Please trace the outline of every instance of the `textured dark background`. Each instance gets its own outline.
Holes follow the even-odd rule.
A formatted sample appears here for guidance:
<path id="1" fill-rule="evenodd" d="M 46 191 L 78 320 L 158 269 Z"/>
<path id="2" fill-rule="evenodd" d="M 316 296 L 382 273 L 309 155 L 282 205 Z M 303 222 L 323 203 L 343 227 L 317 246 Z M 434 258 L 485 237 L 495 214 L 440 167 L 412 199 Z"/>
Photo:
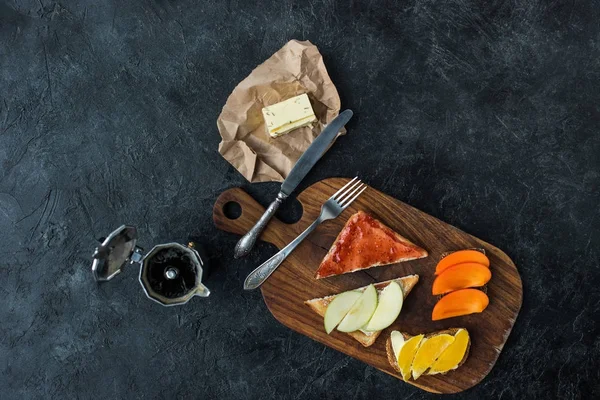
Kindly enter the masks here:
<path id="1" fill-rule="evenodd" d="M 211 205 L 221 191 L 240 184 L 264 204 L 276 194 L 277 184 L 249 185 L 216 151 L 220 139 L 214 123 L 229 93 L 251 70 L 290 39 L 308 39 L 318 45 L 344 105 L 357 113 L 348 130 L 303 183 L 303 187 L 325 177 L 359 175 L 373 186 L 500 247 L 512 257 L 521 272 L 525 291 L 522 311 L 495 367 L 482 383 L 461 395 L 467 398 L 552 398 L 587 399 L 600 392 L 600 260 L 600 50 L 600 8 L 595 2 L 493 1 L 215 1 L 13 1 L 0 1 L 0 397 L 4 399 L 47 398 L 299 398 L 432 398 L 426 393 L 286 329 L 269 315 L 259 293 L 241 291 L 244 276 L 275 249 L 263 243 L 247 260 L 235 261 L 231 253 L 237 237 L 216 231 L 211 222 Z M 164 308 L 144 298 L 133 268 L 109 284 L 97 286 L 90 272 L 90 256 L 97 239 L 123 223 L 137 225 L 144 248 L 164 241 L 198 239 L 207 245 L 217 267 L 207 282 L 213 295 L 178 308 Z M 299 217 L 291 203 L 280 213 L 285 220 Z"/>

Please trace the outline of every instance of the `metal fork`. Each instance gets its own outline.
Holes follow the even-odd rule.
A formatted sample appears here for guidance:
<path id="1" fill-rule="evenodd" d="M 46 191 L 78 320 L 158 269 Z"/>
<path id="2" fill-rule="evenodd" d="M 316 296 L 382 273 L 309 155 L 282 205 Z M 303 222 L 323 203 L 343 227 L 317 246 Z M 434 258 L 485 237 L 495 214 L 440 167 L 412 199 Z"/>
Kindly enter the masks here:
<path id="1" fill-rule="evenodd" d="M 355 177 L 334 194 L 322 205 L 319 217 L 302 233 L 285 247 L 249 274 L 244 283 L 244 290 L 250 290 L 255 289 L 262 285 L 287 257 L 316 227 L 323 222 L 338 217 L 368 186 Z"/>

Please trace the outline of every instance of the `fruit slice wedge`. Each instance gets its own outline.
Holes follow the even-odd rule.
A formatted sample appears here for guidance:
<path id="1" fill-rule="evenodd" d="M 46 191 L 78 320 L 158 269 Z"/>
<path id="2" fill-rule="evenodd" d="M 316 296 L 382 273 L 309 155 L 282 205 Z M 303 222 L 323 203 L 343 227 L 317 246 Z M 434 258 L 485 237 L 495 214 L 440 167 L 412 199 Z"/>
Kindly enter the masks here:
<path id="1" fill-rule="evenodd" d="M 462 289 L 450 293 L 441 298 L 434 307 L 432 314 L 432 319 L 434 321 L 448 318 L 482 312 L 489 305 L 489 299 L 487 295 L 481 291 L 476 289 Z"/>
<path id="2" fill-rule="evenodd" d="M 330 334 L 348 313 L 357 300 L 362 296 L 362 293 L 358 291 L 347 291 L 349 292 L 344 292 L 336 296 L 327 307 L 324 318 L 324 326 L 327 333 Z"/>
<path id="3" fill-rule="evenodd" d="M 400 351 L 402 347 L 405 343 L 405 341 L 404 337 L 402 333 L 398 331 L 392 331 L 390 337 L 392 348 L 393 353 L 396 360 L 398 359 L 398 356 Z"/>
<path id="4" fill-rule="evenodd" d="M 396 354 L 397 363 L 404 381 L 410 380 L 411 374 L 411 368 L 415 355 L 424 336 L 423 334 L 416 336 L 412 337 L 404 342 Z M 393 346 L 393 337 L 392 335 L 392 348 Z M 400 336 L 403 335 L 399 332 Z"/>
<path id="5" fill-rule="evenodd" d="M 476 263 L 464 263 L 455 265 L 444 270 L 434 281 L 432 289 L 432 295 L 439 295 L 461 289 L 484 286 L 491 278 L 491 272 L 489 268 L 483 265 Z"/>
<path id="6" fill-rule="evenodd" d="M 377 307 L 373 315 L 365 327 L 361 328 L 364 330 L 369 331 L 377 331 L 385 329 L 395 321 L 400 313 L 403 305 L 404 295 L 400 286 L 397 282 L 392 282 L 383 289 L 379 296 Z"/>
<path id="7" fill-rule="evenodd" d="M 446 349 L 432 365 L 427 373 L 431 375 L 448 372 L 448 371 L 456 369 L 463 359 L 464 357 L 470 341 L 468 331 L 465 329 L 459 329 L 457 333 L 454 335 L 455 341 L 449 346 Z"/>
<path id="8" fill-rule="evenodd" d="M 378 299 L 377 291 L 374 285 L 370 284 L 352 306 L 348 312 L 337 327 L 338 331 L 345 332 L 352 332 L 357 330 L 364 326 L 372 317 L 377 307 Z"/>
<path id="9" fill-rule="evenodd" d="M 444 270 L 458 264 L 467 263 L 477 263 L 489 267 L 490 263 L 486 255 L 481 252 L 474 250 L 461 250 L 452 253 L 443 258 L 437 265 L 435 273 L 437 275 L 441 274 Z"/>
<path id="10" fill-rule="evenodd" d="M 436 360 L 444 351 L 449 346 L 453 343 L 455 339 L 454 336 L 447 334 L 440 334 L 427 339 L 423 339 L 413 359 L 411 368 L 413 379 L 418 379 Z"/>

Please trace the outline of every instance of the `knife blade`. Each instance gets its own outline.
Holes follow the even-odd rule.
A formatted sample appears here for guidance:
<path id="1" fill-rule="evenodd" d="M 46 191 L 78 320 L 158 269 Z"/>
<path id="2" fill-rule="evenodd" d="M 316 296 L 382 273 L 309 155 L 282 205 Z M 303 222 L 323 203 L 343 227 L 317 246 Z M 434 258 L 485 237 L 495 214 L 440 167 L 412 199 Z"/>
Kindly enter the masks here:
<path id="1" fill-rule="evenodd" d="M 281 187 L 281 191 L 288 196 L 293 192 L 298 185 L 322 156 L 331 144 L 337 135 L 340 129 L 350 120 L 353 115 L 352 110 L 345 110 L 336 117 L 320 134 L 298 160 L 287 177 L 283 182 Z"/>
<path id="2" fill-rule="evenodd" d="M 253 247 L 256 241 L 270 220 L 284 200 L 295 190 L 298 185 L 322 156 L 335 139 L 340 129 L 352 118 L 353 112 L 349 109 L 342 112 L 329 124 L 325 128 L 302 155 L 298 160 L 283 183 L 277 197 L 269 206 L 265 212 L 253 227 L 237 242 L 234 252 L 234 257 L 239 258 L 248 254 Z"/>

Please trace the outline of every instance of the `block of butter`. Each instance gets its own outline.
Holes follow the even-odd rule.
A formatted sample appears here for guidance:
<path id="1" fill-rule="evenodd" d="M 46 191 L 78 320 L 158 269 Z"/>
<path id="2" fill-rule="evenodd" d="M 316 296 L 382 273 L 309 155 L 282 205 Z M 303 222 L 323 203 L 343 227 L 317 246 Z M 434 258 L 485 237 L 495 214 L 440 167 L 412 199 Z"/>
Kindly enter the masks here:
<path id="1" fill-rule="evenodd" d="M 276 104 L 262 108 L 262 111 L 268 133 L 273 138 L 278 137 L 298 128 L 309 125 L 317 120 L 309 100 L 307 94 L 302 94 Z"/>

